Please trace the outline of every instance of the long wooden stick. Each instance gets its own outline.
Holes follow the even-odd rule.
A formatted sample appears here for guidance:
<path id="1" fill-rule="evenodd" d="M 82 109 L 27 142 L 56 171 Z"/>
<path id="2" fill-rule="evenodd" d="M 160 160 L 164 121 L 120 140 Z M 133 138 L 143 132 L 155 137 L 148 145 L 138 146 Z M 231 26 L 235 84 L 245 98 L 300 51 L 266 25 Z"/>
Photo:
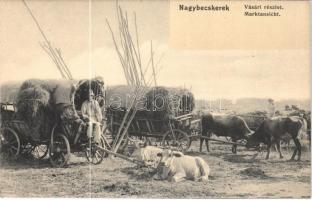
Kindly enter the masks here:
<path id="1" fill-rule="evenodd" d="M 220 140 L 211 138 L 206 136 L 197 135 L 195 136 L 189 136 L 192 138 L 199 138 L 206 139 L 212 141 L 214 141 L 227 144 L 231 144 L 241 146 L 246 146 L 246 145 L 239 143 L 238 143 L 227 141 Z"/>
<path id="2" fill-rule="evenodd" d="M 154 85 L 157 86 L 156 77 L 155 70 L 154 61 L 153 56 L 154 58 L 153 53 L 153 49 L 152 40 L 151 42 L 151 57 L 152 69 L 154 80 Z"/>
<path id="3" fill-rule="evenodd" d="M 62 77 L 65 78 L 72 79 L 71 73 L 70 72 L 62 57 L 60 53 L 57 55 L 59 53 L 55 52 L 58 51 L 52 47 L 51 44 L 45 34 L 39 23 L 32 12 L 25 0 L 22 0 L 22 1 L 30 15 L 34 21 L 46 44 L 46 46 L 41 45 L 44 50 L 50 57 L 57 67 L 60 72 Z"/>
<path id="4" fill-rule="evenodd" d="M 46 44 L 41 43 L 40 44 L 42 48 L 47 54 L 55 64 L 59 71 L 62 77 L 62 78 L 66 79 L 66 77 L 58 65 L 56 58 L 54 58 L 53 53 L 52 55 L 49 49 L 50 48 L 45 45 Z"/>
<path id="5" fill-rule="evenodd" d="M 116 146 L 120 137 L 120 135 L 125 123 L 126 123 L 128 116 L 131 111 L 131 109 L 133 106 L 135 102 L 135 99 L 133 98 L 130 104 L 130 108 L 127 108 L 127 110 L 125 114 L 118 130 L 117 135 L 113 143 L 113 148 L 115 152 L 117 151 L 119 147 L 116 148 Z"/>
<path id="6" fill-rule="evenodd" d="M 120 126 L 118 130 L 117 135 L 113 143 L 113 152 L 116 153 L 128 130 L 137 111 L 137 103 L 139 99 L 146 91 L 149 85 L 149 81 L 146 82 L 145 74 L 149 66 L 148 65 L 143 73 L 142 66 L 141 57 L 139 45 L 139 40 L 136 21 L 136 16 L 134 12 L 135 22 L 135 36 L 134 38 L 130 32 L 127 12 L 123 12 L 121 8 L 116 1 L 116 6 L 118 23 L 119 31 L 120 43 L 120 47 L 118 47 L 114 34 L 107 20 L 106 21 L 110 30 L 116 50 L 121 62 L 123 68 L 124 74 L 128 84 L 134 91 L 135 95 L 126 111 Z M 157 72 L 154 68 L 151 81 L 157 82 L 156 81 Z M 154 67 L 153 48 L 151 45 L 151 60 Z M 134 40 L 136 40 L 136 44 L 135 46 Z"/>
<path id="7" fill-rule="evenodd" d="M 117 144 L 114 149 L 114 152 L 117 152 L 118 149 L 121 144 L 121 143 L 127 132 L 129 127 L 131 126 L 129 125 L 133 122 L 132 121 L 136 114 L 137 110 L 137 105 L 134 105 L 132 113 L 129 119 L 128 120 L 126 125 L 121 136 L 120 137 Z M 136 100 L 139 93 L 140 92 L 137 92 L 135 98 L 135 100 L 133 101 L 137 102 Z M 140 89 L 139 87 L 138 91 Z"/>
<path id="8" fill-rule="evenodd" d="M 107 153 L 123 159 L 131 162 L 136 164 L 140 166 L 145 166 L 144 163 L 138 160 L 131 158 L 128 157 L 121 154 L 119 154 L 115 152 L 109 150 L 105 148 L 103 148 L 99 146 L 97 146 L 98 149 L 103 151 Z"/>

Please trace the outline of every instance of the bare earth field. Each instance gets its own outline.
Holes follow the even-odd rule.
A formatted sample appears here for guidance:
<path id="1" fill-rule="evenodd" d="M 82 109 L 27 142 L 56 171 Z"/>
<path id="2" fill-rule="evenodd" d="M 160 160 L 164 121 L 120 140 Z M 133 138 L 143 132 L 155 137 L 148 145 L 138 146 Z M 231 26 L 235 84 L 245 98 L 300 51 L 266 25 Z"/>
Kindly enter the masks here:
<path id="1" fill-rule="evenodd" d="M 51 168 L 48 160 L 44 160 L 40 162 L 32 160 L 15 161 L 13 162 L 1 161 L 0 172 L 1 179 L 0 184 L 0 197 L 88 197 L 125 197 L 164 198 L 294 198 L 311 198 L 311 166 L 310 162 L 311 155 L 308 148 L 304 148 L 301 162 L 287 161 L 291 156 L 292 150 L 288 151 L 283 148 L 284 159 L 278 159 L 278 153 L 272 150 L 270 160 L 265 160 L 265 152 L 254 158 L 255 151 L 248 151 L 242 147 L 238 149 L 237 155 L 231 154 L 231 146 L 213 143 L 211 145 L 211 152 L 198 153 L 198 142 L 193 142 L 192 146 L 188 154 L 202 157 L 207 161 L 211 169 L 210 180 L 206 183 L 200 182 L 186 181 L 178 183 L 173 183 L 166 181 L 160 181 L 151 179 L 153 172 L 145 168 L 138 168 L 133 164 L 118 158 L 110 159 L 105 159 L 100 165 L 92 166 L 87 163 L 84 157 L 72 155 L 69 165 L 65 168 Z"/>

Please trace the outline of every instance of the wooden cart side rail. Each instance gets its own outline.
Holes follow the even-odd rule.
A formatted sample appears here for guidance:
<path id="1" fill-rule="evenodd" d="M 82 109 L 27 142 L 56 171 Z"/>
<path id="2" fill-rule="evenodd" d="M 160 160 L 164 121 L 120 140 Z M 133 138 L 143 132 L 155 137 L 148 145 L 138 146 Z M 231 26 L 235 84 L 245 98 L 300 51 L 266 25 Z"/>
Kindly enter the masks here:
<path id="1" fill-rule="evenodd" d="M 194 114 L 193 113 L 189 113 L 187 114 L 178 116 L 173 119 L 178 120 L 180 120 L 178 121 L 183 120 L 181 121 L 193 118 Z"/>
<path id="2" fill-rule="evenodd" d="M 29 135 L 29 126 L 22 120 L 5 120 L 3 121 L 1 126 L 4 127 L 9 127 L 13 129 L 17 132 L 18 132 L 19 135 L 25 137 L 25 136 L 28 137 Z"/>

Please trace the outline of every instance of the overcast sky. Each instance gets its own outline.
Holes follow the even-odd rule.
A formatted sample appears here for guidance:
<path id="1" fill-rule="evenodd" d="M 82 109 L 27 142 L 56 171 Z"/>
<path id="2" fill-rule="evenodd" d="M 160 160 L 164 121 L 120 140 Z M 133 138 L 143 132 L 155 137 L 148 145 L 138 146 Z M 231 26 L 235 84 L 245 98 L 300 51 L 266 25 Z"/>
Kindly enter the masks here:
<path id="1" fill-rule="evenodd" d="M 132 12 L 136 11 L 142 53 L 145 63 L 149 56 L 151 39 L 157 52 L 156 61 L 163 53 L 164 57 L 161 61 L 162 69 L 158 78 L 158 85 L 171 86 L 180 86 L 190 88 L 197 98 L 221 98 L 260 97 L 266 98 L 270 97 L 276 99 L 289 98 L 302 99 L 309 98 L 309 55 L 307 50 L 266 50 L 258 51 L 226 50 L 222 51 L 210 50 L 179 50 L 171 48 L 169 42 L 169 1 L 120 1 L 121 6 L 128 11 L 129 18 L 132 19 Z M 116 24 L 115 1 L 92 1 L 91 24 L 89 23 L 89 8 L 88 1 L 71 1 L 28 1 L 29 5 L 52 44 L 61 49 L 64 58 L 75 79 L 86 78 L 90 75 L 88 56 L 89 52 L 89 24 L 91 26 L 92 34 L 91 44 L 92 66 L 93 74 L 103 77 L 107 85 L 126 84 L 120 63 L 114 48 L 105 20 L 108 19 L 113 29 L 117 30 Z M 39 44 L 43 39 L 29 14 L 21 1 L 11 1 L 5 0 L 0 2 L 0 37 L 0 83 L 7 81 L 22 80 L 33 78 L 61 78 L 55 66 L 41 48 Z"/>

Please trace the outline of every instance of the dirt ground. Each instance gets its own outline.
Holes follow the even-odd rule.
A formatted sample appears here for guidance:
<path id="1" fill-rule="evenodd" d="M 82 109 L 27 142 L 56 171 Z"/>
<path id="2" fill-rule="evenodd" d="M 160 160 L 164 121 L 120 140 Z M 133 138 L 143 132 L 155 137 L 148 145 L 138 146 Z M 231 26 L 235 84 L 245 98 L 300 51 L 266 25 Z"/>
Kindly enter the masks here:
<path id="1" fill-rule="evenodd" d="M 71 160 L 69 164 L 66 168 L 51 168 L 48 160 L 38 161 L 31 160 L 15 161 L 13 162 L 1 161 L 0 174 L 1 178 L 0 185 L 0 197 L 100 197 L 104 198 L 115 197 L 125 197 L 164 198 L 311 198 L 311 154 L 308 148 L 304 148 L 301 162 L 287 161 L 291 156 L 292 150 L 283 149 L 284 159 L 279 159 L 277 152 L 271 150 L 271 156 L 269 160 L 265 160 L 265 153 L 260 154 L 254 159 L 255 151 L 248 151 L 242 147 L 238 149 L 238 153 L 235 156 L 231 151 L 231 146 L 222 144 L 211 143 L 211 152 L 198 153 L 198 142 L 194 142 L 188 154 L 199 156 L 206 160 L 210 167 L 211 171 L 209 182 L 200 182 L 186 181 L 178 183 L 174 183 L 166 181 L 160 181 L 152 179 L 153 172 L 145 168 L 138 168 L 133 164 L 118 158 L 111 159 L 107 158 L 100 165 L 92 166 L 87 163 L 84 157 L 75 154 L 71 156 Z"/>

